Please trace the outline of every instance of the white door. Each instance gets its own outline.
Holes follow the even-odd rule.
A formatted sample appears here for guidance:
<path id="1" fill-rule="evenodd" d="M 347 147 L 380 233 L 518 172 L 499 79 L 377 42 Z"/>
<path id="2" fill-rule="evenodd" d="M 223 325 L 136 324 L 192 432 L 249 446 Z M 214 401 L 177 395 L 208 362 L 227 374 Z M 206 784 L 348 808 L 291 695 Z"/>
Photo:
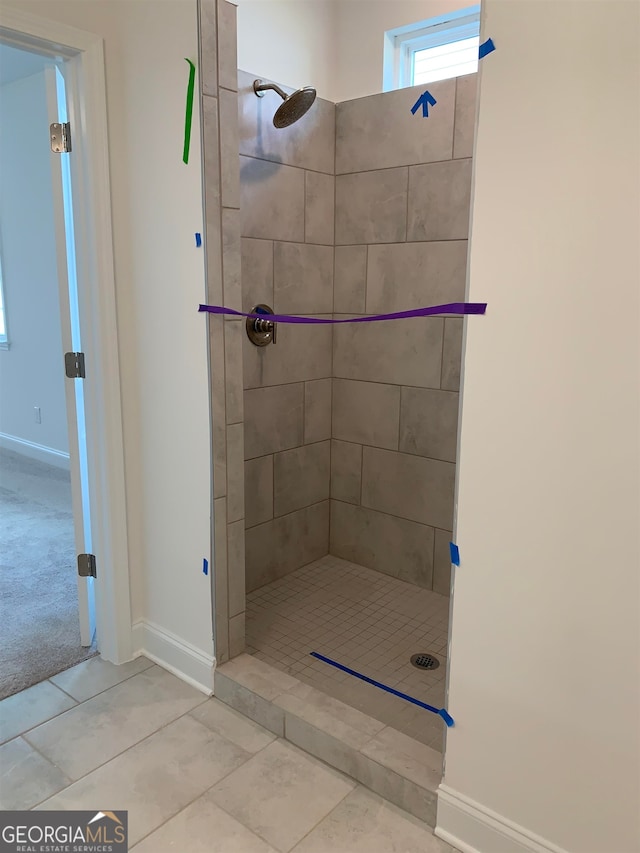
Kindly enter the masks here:
<path id="1" fill-rule="evenodd" d="M 74 206 L 74 193 L 79 191 L 80 172 L 75 163 L 83 154 L 78 148 L 77 133 L 75 150 L 73 142 L 69 153 L 51 153 L 57 250 L 63 349 L 60 355 L 62 369 L 65 369 L 65 353 L 84 353 L 80 322 L 82 290 L 78 285 L 78 277 L 84 273 L 79 267 L 75 241 L 82 238 L 83 225 Z M 84 396 L 86 383 L 91 381 L 91 370 L 88 364 L 84 378 L 65 378 L 65 386 L 70 458 L 71 482 L 76 550 L 77 555 L 93 555 L 89 477 Z M 70 124 L 72 140 L 75 120 L 80 118 L 70 114 L 74 100 L 69 95 L 75 85 L 73 62 L 61 61 L 48 69 L 47 84 L 50 123 Z M 82 577 L 77 577 L 81 642 L 83 646 L 91 645 L 96 630 L 95 617 L 95 590 L 93 577 Z M 49 128 L 43 128 L 43 133 L 48 133 Z"/>

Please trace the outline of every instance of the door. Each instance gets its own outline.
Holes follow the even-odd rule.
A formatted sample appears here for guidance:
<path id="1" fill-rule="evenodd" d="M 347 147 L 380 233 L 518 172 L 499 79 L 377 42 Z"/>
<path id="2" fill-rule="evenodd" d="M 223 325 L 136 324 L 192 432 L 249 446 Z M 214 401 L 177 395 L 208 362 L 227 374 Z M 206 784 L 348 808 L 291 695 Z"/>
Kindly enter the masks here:
<path id="1" fill-rule="evenodd" d="M 101 657 L 116 664 L 130 660 L 134 653 L 129 565 L 122 402 L 121 397 L 113 243 L 104 46 L 102 36 L 4 4 L 0 24 L 0 41 L 49 58 L 60 73 L 50 75 L 49 118 L 43 125 L 62 119 L 67 111 L 72 130 L 72 151 L 68 155 L 50 154 L 53 168 L 61 307 L 66 308 L 63 332 L 67 352 L 84 351 L 86 355 L 86 379 L 67 379 L 66 399 L 72 459 L 73 499 L 78 553 L 95 553 L 97 560 L 96 581 L 78 580 L 83 643 L 89 643 L 95 633 Z M 44 139 L 49 140 L 49 127 L 43 126 Z"/>
<path id="2" fill-rule="evenodd" d="M 88 457 L 85 411 L 85 383 L 90 381 L 91 365 L 77 372 L 84 375 L 74 376 L 73 362 L 82 364 L 84 354 L 80 318 L 82 292 L 77 278 L 83 272 L 79 267 L 76 249 L 77 239 L 82 239 L 83 226 L 74 207 L 74 191 L 78 191 L 80 173 L 73 162 L 82 155 L 71 142 L 69 151 L 53 151 L 60 146 L 52 143 L 52 170 L 62 339 L 61 368 L 65 370 L 65 389 L 69 442 L 71 481 L 76 551 L 77 555 L 93 555 Z M 48 69 L 47 85 L 50 124 L 69 125 L 72 139 L 75 116 L 71 115 L 73 100 L 69 95 L 76 83 L 73 62 L 61 60 Z M 85 647 L 91 645 L 96 631 L 95 616 L 95 589 L 93 576 L 77 576 L 81 644 Z M 75 361 L 69 354 L 81 354 Z"/>

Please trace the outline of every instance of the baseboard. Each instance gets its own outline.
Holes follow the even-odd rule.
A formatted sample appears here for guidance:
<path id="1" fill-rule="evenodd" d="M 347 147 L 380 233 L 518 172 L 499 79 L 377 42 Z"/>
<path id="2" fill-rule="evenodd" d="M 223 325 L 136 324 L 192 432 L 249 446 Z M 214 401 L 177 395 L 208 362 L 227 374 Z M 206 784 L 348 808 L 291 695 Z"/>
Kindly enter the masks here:
<path id="1" fill-rule="evenodd" d="M 438 790 L 438 802 L 435 835 L 465 853 L 566 853 L 568 852 L 503 816 L 498 814 L 441 783 Z"/>
<path id="2" fill-rule="evenodd" d="M 134 652 L 135 656 L 142 654 L 205 694 L 209 696 L 213 694 L 213 678 L 216 662 L 214 657 L 209 657 L 187 642 L 153 623 L 145 620 L 140 620 L 133 625 L 132 633 Z"/>
<path id="3" fill-rule="evenodd" d="M 69 454 L 61 451 L 4 433 L 0 433 L 0 447 L 62 469 L 69 470 L 70 464 L 70 458 Z"/>

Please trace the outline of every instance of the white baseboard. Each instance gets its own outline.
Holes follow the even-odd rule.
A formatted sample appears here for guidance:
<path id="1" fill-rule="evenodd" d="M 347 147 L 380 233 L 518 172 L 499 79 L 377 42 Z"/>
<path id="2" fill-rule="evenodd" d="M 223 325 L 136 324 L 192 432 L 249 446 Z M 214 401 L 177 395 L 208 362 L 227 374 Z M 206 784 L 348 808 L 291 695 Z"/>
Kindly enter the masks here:
<path id="1" fill-rule="evenodd" d="M 568 852 L 503 816 L 498 814 L 441 783 L 438 790 L 438 802 L 435 835 L 465 853 L 566 853 Z"/>
<path id="2" fill-rule="evenodd" d="M 0 433 L 0 447 L 22 455 L 54 466 L 62 469 L 69 470 L 70 464 L 70 458 L 69 454 L 58 450 L 4 433 Z"/>
<path id="3" fill-rule="evenodd" d="M 204 655 L 201 651 L 182 639 L 149 621 L 141 620 L 133 625 L 132 633 L 134 656 L 142 654 L 162 667 L 207 695 L 213 695 L 213 676 L 216 664 L 215 657 Z"/>

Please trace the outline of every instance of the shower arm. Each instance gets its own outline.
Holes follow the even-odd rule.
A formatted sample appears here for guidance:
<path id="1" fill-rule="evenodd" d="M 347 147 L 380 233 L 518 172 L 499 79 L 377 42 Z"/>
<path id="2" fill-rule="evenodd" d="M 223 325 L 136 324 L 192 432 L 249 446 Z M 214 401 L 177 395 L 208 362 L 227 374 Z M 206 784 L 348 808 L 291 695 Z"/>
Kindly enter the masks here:
<path id="1" fill-rule="evenodd" d="M 269 90 L 275 91 L 281 96 L 283 100 L 287 100 L 288 95 L 275 83 L 263 83 L 256 80 L 253 85 L 254 92 L 259 97 L 264 97 L 264 93 Z"/>

